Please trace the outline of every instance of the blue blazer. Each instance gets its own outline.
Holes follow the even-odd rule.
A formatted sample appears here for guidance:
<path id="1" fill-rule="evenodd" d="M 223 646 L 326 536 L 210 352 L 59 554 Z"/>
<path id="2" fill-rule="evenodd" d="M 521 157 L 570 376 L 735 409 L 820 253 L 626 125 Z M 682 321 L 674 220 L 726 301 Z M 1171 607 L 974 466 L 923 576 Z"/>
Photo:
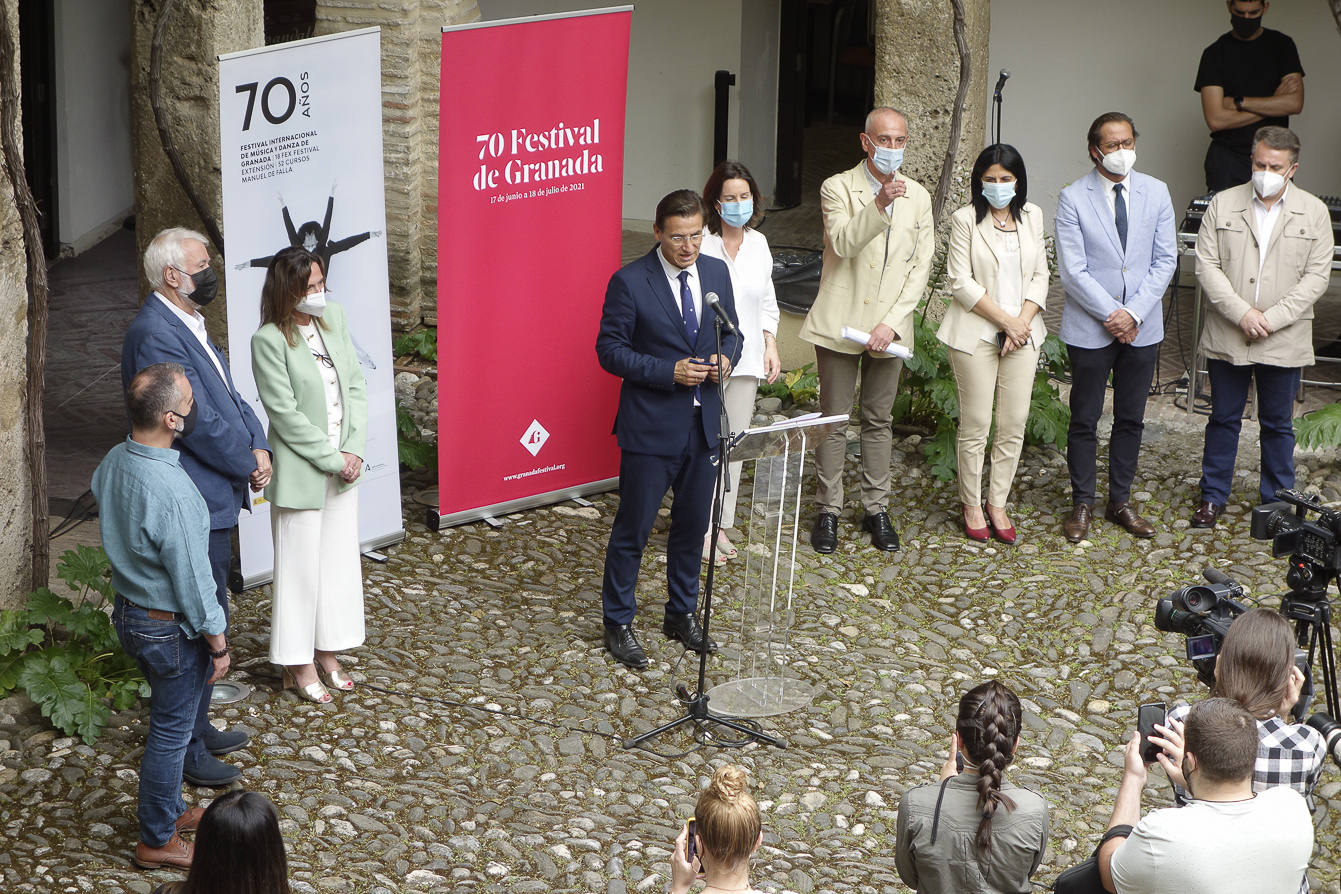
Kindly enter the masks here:
<path id="1" fill-rule="evenodd" d="M 687 357 L 706 358 L 716 352 L 712 313 L 706 303 L 695 343 L 689 342 L 677 296 L 673 293 L 658 256 L 658 245 L 652 251 L 615 272 L 608 285 L 595 349 L 602 368 L 623 379 L 614 429 L 621 450 L 660 456 L 678 456 L 686 450 L 693 413 L 694 388 L 673 383 L 675 362 Z M 700 254 L 696 262 L 703 294 L 716 291 L 732 322 L 738 325 L 729 273 L 724 261 Z M 699 389 L 704 433 L 710 447 L 717 444 L 721 395 L 718 385 L 706 379 Z M 739 336 L 723 334 L 721 352 L 735 364 L 740 354 Z"/>
<path id="2" fill-rule="evenodd" d="M 1163 341 L 1162 297 L 1177 266 L 1177 250 L 1174 212 L 1168 188 L 1161 180 L 1134 171 L 1129 175 L 1128 236 L 1124 253 L 1103 189 L 1106 179 L 1095 169 L 1061 191 L 1055 220 L 1058 267 L 1066 298 L 1059 335 L 1064 343 L 1084 348 L 1103 348 L 1114 340 L 1102 324 L 1113 311 L 1126 306 L 1141 320 L 1134 346 L 1147 346 Z"/>
<path id="3" fill-rule="evenodd" d="M 236 525 L 240 508 L 250 508 L 247 496 L 249 476 L 257 467 L 253 449 L 270 450 L 262 424 L 248 404 L 236 391 L 226 358 L 211 341 L 210 349 L 219 359 L 226 378 L 221 380 L 208 354 L 192 332 L 158 297 L 150 294 L 129 327 L 123 341 L 121 367 L 123 391 L 137 371 L 158 362 L 176 362 L 184 366 L 198 408 L 195 426 L 189 435 L 175 440 L 174 447 L 181 452 L 181 465 L 198 488 L 209 509 L 211 530 L 230 529 Z"/>

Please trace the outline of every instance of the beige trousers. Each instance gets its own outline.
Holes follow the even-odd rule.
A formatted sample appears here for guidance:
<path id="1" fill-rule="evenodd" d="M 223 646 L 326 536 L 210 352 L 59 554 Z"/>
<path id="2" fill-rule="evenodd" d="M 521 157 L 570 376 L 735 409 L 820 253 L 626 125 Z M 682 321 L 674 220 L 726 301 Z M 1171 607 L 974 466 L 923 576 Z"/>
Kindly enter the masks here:
<path id="1" fill-rule="evenodd" d="M 996 344 L 980 341 L 972 354 L 949 348 L 949 358 L 956 378 L 960 408 L 960 422 L 957 443 L 958 480 L 961 502 L 967 506 L 981 505 L 981 481 L 987 439 L 994 420 L 995 428 L 987 503 L 999 508 L 1005 508 L 1021 454 L 1033 385 L 1039 354 L 1038 348 L 1030 344 L 1001 357 Z"/>
<path id="2" fill-rule="evenodd" d="M 822 414 L 826 415 L 850 414 L 860 379 L 861 453 L 861 499 L 866 515 L 886 511 L 891 479 L 891 415 L 903 362 L 895 358 L 875 358 L 865 352 L 850 354 L 836 352 L 816 345 L 816 366 L 820 385 L 819 398 Z M 846 451 L 846 432 L 841 428 L 820 442 L 816 450 L 818 484 L 816 502 L 818 511 L 841 514 L 844 501 L 842 474 Z"/>

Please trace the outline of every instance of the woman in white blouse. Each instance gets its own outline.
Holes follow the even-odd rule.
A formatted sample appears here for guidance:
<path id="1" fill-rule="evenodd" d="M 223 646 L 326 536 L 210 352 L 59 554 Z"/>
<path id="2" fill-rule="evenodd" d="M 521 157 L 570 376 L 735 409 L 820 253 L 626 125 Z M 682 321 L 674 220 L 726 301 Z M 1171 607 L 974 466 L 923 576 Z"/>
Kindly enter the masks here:
<path id="1" fill-rule="evenodd" d="M 755 203 L 762 199 L 753 176 L 741 162 L 726 160 L 716 166 L 703 189 L 707 230 L 700 251 L 725 261 L 729 268 L 742 343 L 740 359 L 729 376 L 723 396 L 732 433 L 749 428 L 760 378 L 773 383 L 781 370 L 775 338 L 779 316 L 772 278 L 772 256 L 765 236 L 750 226 L 764 216 Z M 729 469 L 731 489 L 726 492 L 722 510 L 722 529 L 733 527 L 741 462 L 732 462 Z M 723 530 L 718 542 L 718 562 L 738 554 Z M 708 559 L 711 531 L 705 535 L 703 557 Z"/>
<path id="2" fill-rule="evenodd" d="M 268 436 L 274 456 L 274 474 L 264 493 L 271 506 L 274 564 L 270 661 L 283 666 L 283 688 L 294 688 L 305 699 L 322 704 L 333 700 L 329 690 L 352 691 L 356 682 L 341 669 L 336 653 L 362 645 L 365 633 L 358 525 L 357 482 L 363 470 L 367 421 L 366 388 L 342 307 L 326 299 L 325 276 L 319 257 L 298 246 L 278 252 L 270 262 L 261 297 L 262 326 L 251 340 L 253 376 L 268 419 Z"/>
<path id="3" fill-rule="evenodd" d="M 996 143 L 980 152 L 971 172 L 971 203 L 952 214 L 946 269 L 953 300 L 936 335 L 947 345 L 958 388 L 960 417 L 957 445 L 958 476 L 964 531 L 969 538 L 983 543 L 993 536 L 1004 543 L 1015 544 L 1018 535 L 1005 508 L 1021 453 L 1039 352 L 1046 333 L 1041 312 L 1045 305 L 1049 275 L 1041 208 L 1026 202 L 1027 178 L 1022 156 L 1010 145 Z M 986 441 L 995 420 L 990 477 L 986 502 L 980 496 Z"/>

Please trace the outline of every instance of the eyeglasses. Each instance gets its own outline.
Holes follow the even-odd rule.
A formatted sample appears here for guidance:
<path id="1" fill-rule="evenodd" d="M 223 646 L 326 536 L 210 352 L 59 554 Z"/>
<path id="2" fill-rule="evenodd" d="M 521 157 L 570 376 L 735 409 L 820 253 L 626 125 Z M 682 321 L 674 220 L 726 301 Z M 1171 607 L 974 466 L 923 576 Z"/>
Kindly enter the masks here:
<path id="1" fill-rule="evenodd" d="M 697 245 L 701 243 L 704 237 L 703 233 L 689 235 L 675 234 L 668 237 L 670 242 L 676 246 L 682 246 L 688 242 Z"/>
<path id="2" fill-rule="evenodd" d="M 1130 150 L 1134 149 L 1135 143 L 1135 139 L 1130 139 L 1120 142 L 1114 142 L 1104 143 L 1099 145 L 1100 150 L 1105 154 L 1109 154 L 1122 149 Z"/>
<path id="3" fill-rule="evenodd" d="M 315 352 L 312 352 L 312 356 L 316 359 L 323 365 L 328 368 L 332 369 L 334 368 L 333 359 L 328 355 Z"/>

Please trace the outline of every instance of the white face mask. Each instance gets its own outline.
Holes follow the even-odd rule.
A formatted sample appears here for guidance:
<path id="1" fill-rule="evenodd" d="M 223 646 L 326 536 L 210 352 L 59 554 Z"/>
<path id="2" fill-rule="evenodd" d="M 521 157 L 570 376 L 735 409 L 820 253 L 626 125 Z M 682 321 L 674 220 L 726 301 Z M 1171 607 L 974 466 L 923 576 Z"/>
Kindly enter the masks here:
<path id="1" fill-rule="evenodd" d="M 905 149 L 879 146 L 875 146 L 872 161 L 875 168 L 883 175 L 890 175 L 896 172 L 902 164 Z"/>
<path id="2" fill-rule="evenodd" d="M 1280 174 L 1267 170 L 1253 171 L 1251 179 L 1254 189 L 1258 196 L 1264 199 L 1270 198 L 1280 193 L 1286 182 L 1285 177 Z"/>
<path id="3" fill-rule="evenodd" d="M 295 311 L 318 317 L 323 315 L 326 304 L 325 291 L 315 293 L 306 295 L 303 301 L 296 306 Z"/>
<path id="4" fill-rule="evenodd" d="M 1101 157 L 1101 163 L 1105 169 L 1120 177 L 1125 177 L 1134 167 L 1136 156 L 1135 149 L 1120 149 Z"/>

